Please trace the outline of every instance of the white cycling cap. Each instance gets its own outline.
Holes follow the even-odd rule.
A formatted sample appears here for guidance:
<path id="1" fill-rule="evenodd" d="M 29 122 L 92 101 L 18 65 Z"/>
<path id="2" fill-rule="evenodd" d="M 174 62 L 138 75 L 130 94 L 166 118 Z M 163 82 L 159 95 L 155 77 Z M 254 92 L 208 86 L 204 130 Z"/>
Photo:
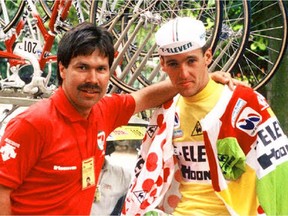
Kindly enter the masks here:
<path id="1" fill-rule="evenodd" d="M 178 17 L 173 19 L 166 23 L 156 32 L 155 36 L 158 47 L 158 53 L 163 56 L 172 55 L 178 54 L 197 49 L 203 47 L 206 43 L 206 32 L 205 27 L 202 21 L 198 20 L 188 17 Z"/>

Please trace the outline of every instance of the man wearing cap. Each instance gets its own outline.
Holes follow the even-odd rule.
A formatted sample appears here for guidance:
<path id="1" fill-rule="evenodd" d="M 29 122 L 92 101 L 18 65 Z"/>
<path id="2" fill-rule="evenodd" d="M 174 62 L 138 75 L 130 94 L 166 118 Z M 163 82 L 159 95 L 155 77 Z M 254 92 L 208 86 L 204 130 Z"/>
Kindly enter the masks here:
<path id="1" fill-rule="evenodd" d="M 178 215 L 279 215 L 288 214 L 286 195 L 288 191 L 288 186 L 284 183 L 288 177 L 288 139 L 282 130 L 276 117 L 264 97 L 250 88 L 243 86 L 237 86 L 233 91 L 225 85 L 219 84 L 210 79 L 208 73 L 208 66 L 212 59 L 212 52 L 205 38 L 205 28 L 203 22 L 187 17 L 178 17 L 168 22 L 161 27 L 156 34 L 156 42 L 159 47 L 160 60 L 163 71 L 167 73 L 172 83 L 180 93 L 174 99 L 155 111 L 144 138 L 135 170 L 135 176 L 126 198 L 123 214 L 130 215 L 143 214 L 150 211 Z"/>

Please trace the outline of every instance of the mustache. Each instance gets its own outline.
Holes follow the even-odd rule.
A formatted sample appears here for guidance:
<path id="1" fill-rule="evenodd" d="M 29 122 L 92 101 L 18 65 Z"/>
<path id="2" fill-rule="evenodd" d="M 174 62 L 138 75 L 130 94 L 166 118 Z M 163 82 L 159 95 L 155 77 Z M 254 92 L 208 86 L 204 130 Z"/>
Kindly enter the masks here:
<path id="1" fill-rule="evenodd" d="M 90 83 L 85 83 L 80 85 L 76 88 L 79 90 L 83 90 L 87 89 L 96 90 L 102 91 L 102 89 L 99 85 Z"/>

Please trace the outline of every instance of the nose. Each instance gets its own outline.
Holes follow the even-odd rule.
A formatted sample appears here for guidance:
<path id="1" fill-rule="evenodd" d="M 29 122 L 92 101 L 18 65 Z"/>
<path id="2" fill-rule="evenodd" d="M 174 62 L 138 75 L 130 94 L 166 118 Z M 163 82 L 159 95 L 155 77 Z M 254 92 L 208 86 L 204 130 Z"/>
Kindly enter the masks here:
<path id="1" fill-rule="evenodd" d="M 87 78 L 87 82 L 94 83 L 98 84 L 98 79 L 99 81 L 98 77 L 99 78 L 96 70 L 92 69 L 91 69 L 88 74 Z"/>
<path id="2" fill-rule="evenodd" d="M 179 67 L 179 71 L 178 74 L 179 72 L 179 77 L 182 79 L 186 79 L 188 77 L 189 73 L 189 68 L 186 64 L 182 64 L 180 68 Z"/>

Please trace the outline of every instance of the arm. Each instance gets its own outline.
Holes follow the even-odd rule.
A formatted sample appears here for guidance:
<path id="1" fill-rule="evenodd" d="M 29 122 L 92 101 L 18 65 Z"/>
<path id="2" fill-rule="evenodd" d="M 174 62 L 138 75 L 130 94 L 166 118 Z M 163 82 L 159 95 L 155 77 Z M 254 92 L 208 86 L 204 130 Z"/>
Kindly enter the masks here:
<path id="1" fill-rule="evenodd" d="M 150 86 L 143 88 L 130 94 L 133 96 L 136 103 L 134 114 L 144 110 L 147 109 L 159 106 L 175 96 L 177 92 L 170 81 L 170 79 L 167 79 L 167 80 L 159 82 L 160 83 L 150 85 Z"/>
<path id="2" fill-rule="evenodd" d="M 173 87 L 171 82 L 170 79 L 168 79 L 155 84 L 153 84 L 149 86 L 132 93 L 131 94 L 134 98 L 136 102 L 136 105 L 134 113 L 135 114 L 146 109 L 147 109 L 159 106 L 167 101 L 177 94 L 177 90 Z M 209 73 L 209 74 L 214 81 L 224 84 L 228 85 L 230 89 L 234 90 L 234 85 L 245 85 L 245 83 L 237 80 L 236 79 L 232 79 L 230 73 L 228 73 L 220 71 L 215 71 L 217 72 Z"/>
<path id="3" fill-rule="evenodd" d="M 12 189 L 9 188 L 2 185 L 0 185 L 0 215 L 11 215 L 11 207 L 10 194 L 12 190 Z"/>

